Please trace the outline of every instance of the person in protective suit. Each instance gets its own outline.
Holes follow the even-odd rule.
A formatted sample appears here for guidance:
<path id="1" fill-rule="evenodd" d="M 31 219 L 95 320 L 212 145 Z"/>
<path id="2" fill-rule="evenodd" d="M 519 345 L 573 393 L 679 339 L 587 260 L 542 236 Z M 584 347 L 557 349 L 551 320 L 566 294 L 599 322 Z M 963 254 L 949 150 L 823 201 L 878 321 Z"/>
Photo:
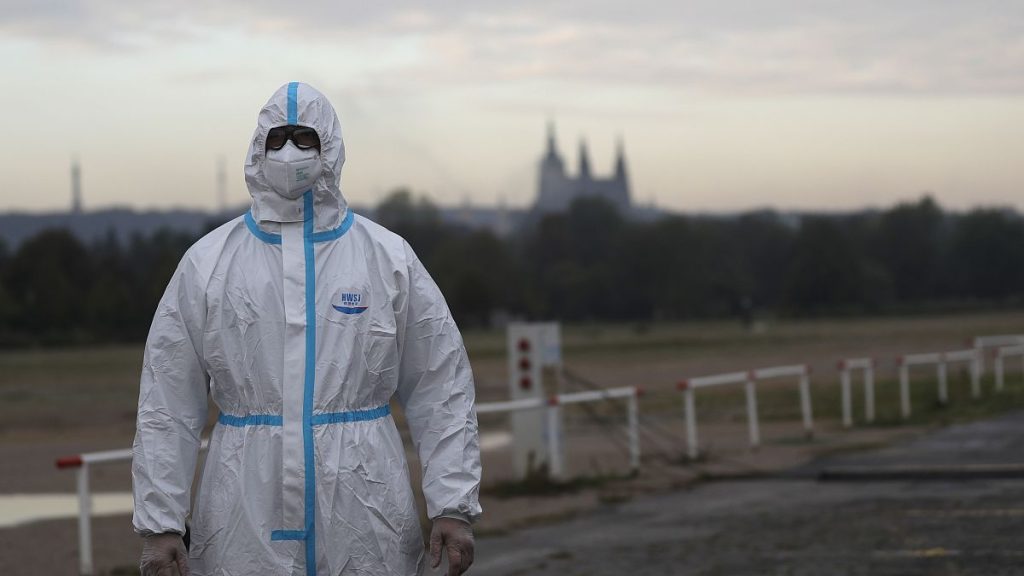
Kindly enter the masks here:
<path id="1" fill-rule="evenodd" d="M 133 455 L 134 529 L 143 536 L 142 575 L 182 573 L 197 576 L 302 575 L 414 575 L 424 570 L 424 547 L 401 437 L 390 414 L 393 395 L 403 408 L 423 469 L 422 487 L 432 528 L 429 553 L 436 568 L 445 549 L 451 576 L 463 573 L 474 559 L 471 525 L 481 513 L 478 497 L 481 472 L 472 374 L 461 336 L 440 291 L 403 238 L 350 211 L 339 187 L 345 152 L 339 120 L 327 99 L 308 84 L 292 82 L 277 90 L 260 112 L 244 170 L 252 201 L 250 211 L 209 233 L 186 251 L 155 313 L 145 350 Z M 191 517 L 189 551 L 183 543 L 201 432 L 207 421 L 208 395 L 219 410 Z"/>

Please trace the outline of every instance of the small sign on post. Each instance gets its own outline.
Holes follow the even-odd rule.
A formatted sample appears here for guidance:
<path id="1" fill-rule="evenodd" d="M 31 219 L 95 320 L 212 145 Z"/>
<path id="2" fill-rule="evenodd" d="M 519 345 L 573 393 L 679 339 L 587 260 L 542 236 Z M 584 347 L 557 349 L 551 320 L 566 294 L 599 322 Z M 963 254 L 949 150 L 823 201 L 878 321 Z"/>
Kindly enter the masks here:
<path id="1" fill-rule="evenodd" d="M 548 398 L 560 392 L 558 378 L 562 371 L 560 325 L 556 323 L 513 323 L 508 326 L 507 336 L 508 366 L 510 398 L 515 400 Z M 521 479 L 542 466 L 547 466 L 549 474 L 556 477 L 562 473 L 559 454 L 552 454 L 553 447 L 560 446 L 561 436 L 556 425 L 551 424 L 551 418 L 545 416 L 545 410 L 514 411 L 510 415 L 514 448 L 513 465 L 516 478 Z"/>

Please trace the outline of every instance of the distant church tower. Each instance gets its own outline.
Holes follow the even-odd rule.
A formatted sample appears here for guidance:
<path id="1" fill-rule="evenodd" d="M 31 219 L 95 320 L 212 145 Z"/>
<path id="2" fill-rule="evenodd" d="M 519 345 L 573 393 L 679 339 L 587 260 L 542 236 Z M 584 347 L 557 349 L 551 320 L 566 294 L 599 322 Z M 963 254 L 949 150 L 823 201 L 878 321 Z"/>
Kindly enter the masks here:
<path id="1" fill-rule="evenodd" d="M 71 213 L 79 216 L 82 212 L 81 171 L 79 162 L 77 157 L 72 159 L 71 174 L 71 192 L 72 198 L 71 209 Z"/>
<path id="2" fill-rule="evenodd" d="M 618 139 L 614 174 L 609 178 L 599 178 L 592 173 L 586 140 L 580 140 L 577 177 L 573 178 L 567 174 L 564 162 L 557 149 L 554 126 L 549 122 L 547 130 L 547 148 L 539 166 L 538 194 L 533 210 L 540 213 L 554 213 L 566 211 L 575 199 L 586 197 L 601 197 L 608 201 L 622 212 L 626 213 L 631 209 L 630 189 L 622 139 Z"/>
<path id="3" fill-rule="evenodd" d="M 547 148 L 545 154 L 540 163 L 538 191 L 538 196 L 535 206 L 536 210 L 545 213 L 565 211 L 569 205 L 569 199 L 564 193 L 568 183 L 563 160 L 558 152 L 555 137 L 555 131 L 553 123 L 549 123 L 547 129 Z"/>

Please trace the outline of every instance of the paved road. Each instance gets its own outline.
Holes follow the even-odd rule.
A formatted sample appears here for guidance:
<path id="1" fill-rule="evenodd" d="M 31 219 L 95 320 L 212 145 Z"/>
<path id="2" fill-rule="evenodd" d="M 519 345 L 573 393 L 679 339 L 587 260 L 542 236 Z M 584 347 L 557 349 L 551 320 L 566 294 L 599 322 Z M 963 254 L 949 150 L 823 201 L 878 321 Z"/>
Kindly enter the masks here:
<path id="1" fill-rule="evenodd" d="M 814 463 L 807 468 L 821 468 L 835 465 L 852 466 L 976 466 L 992 464 L 999 465 L 1013 464 L 1024 465 L 1024 412 L 1016 412 L 996 418 L 945 428 L 911 442 L 899 444 L 880 450 L 825 459 Z"/>
<path id="2" fill-rule="evenodd" d="M 822 466 L 948 466 L 1002 464 L 1024 464 L 1024 412 L 997 419 L 949 428 L 909 443 L 869 453 L 837 457 L 769 479 L 705 483 L 689 491 L 639 499 L 564 523 L 527 530 L 503 537 L 481 539 L 474 573 L 484 575 L 540 575 L 590 576 L 631 574 L 742 575 L 784 574 L 799 575 L 977 575 L 1024 574 L 1024 479 L 995 479 L 859 482 L 817 482 L 813 477 Z"/>

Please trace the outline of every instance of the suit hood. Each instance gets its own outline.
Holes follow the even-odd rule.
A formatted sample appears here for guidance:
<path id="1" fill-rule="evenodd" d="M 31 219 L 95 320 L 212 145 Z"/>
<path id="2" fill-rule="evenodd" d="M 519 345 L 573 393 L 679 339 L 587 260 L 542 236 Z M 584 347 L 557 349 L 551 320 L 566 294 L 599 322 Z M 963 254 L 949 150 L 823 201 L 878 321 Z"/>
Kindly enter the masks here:
<path id="1" fill-rule="evenodd" d="M 319 157 L 322 164 L 321 174 L 313 186 L 313 217 L 315 230 L 326 230 L 336 228 L 345 216 L 348 208 L 340 189 L 341 173 L 345 160 L 345 149 L 340 122 L 334 108 L 323 94 L 308 84 L 300 82 L 290 82 L 277 89 L 260 111 L 245 163 L 245 180 L 252 199 L 252 217 L 263 228 L 273 231 L 275 223 L 303 221 L 306 217 L 303 198 L 287 199 L 274 192 L 267 182 L 264 171 L 266 156 L 265 141 L 270 128 L 286 125 L 299 125 L 312 128 L 317 132 L 321 145 Z"/>

